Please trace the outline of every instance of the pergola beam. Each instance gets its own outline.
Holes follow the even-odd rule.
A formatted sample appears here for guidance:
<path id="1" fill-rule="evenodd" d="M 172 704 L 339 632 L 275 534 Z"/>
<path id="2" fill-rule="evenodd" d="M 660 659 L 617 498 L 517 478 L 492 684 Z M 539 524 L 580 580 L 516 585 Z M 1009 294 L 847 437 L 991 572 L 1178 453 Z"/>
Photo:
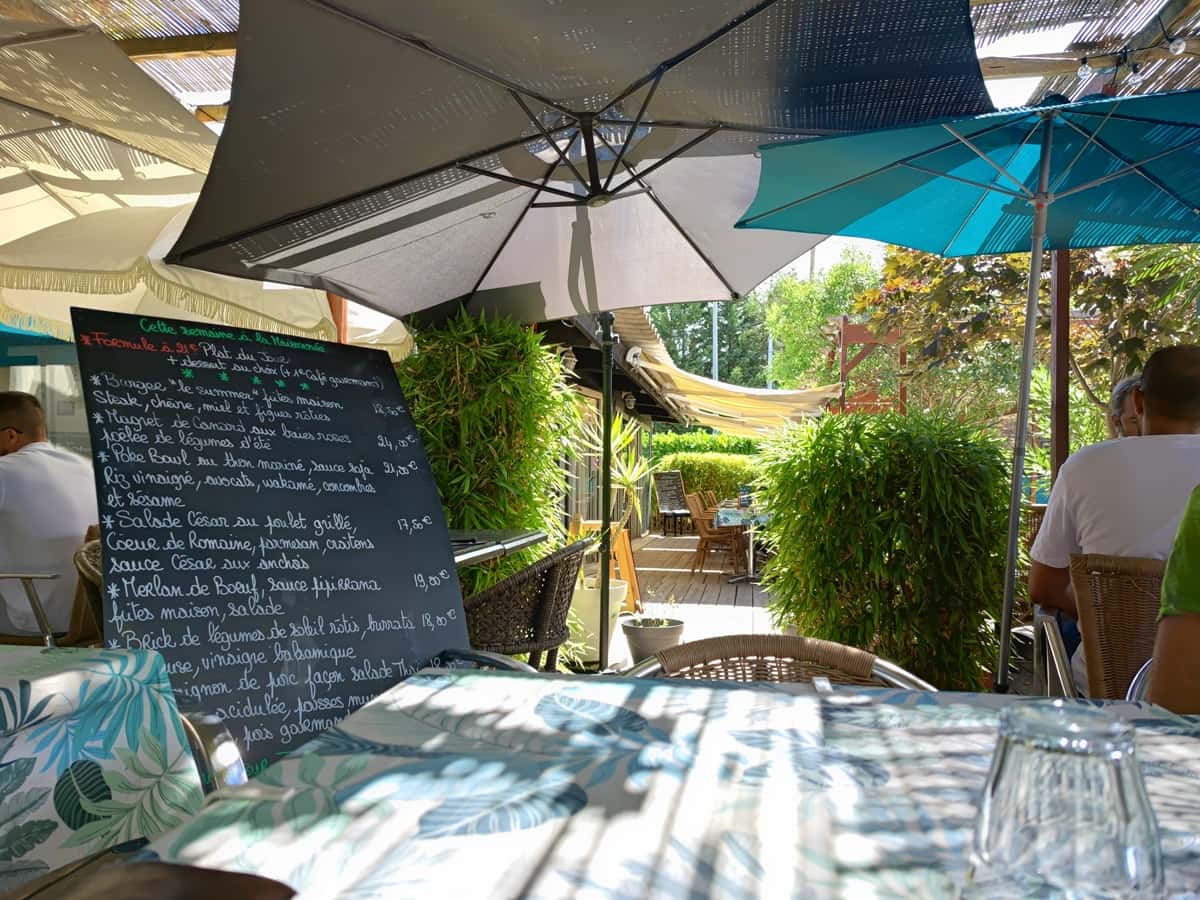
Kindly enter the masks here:
<path id="1" fill-rule="evenodd" d="M 1049 77 L 1075 73 L 1079 66 L 1081 59 L 1085 58 L 1094 69 L 1115 68 L 1121 61 L 1121 52 L 1097 53 L 1090 54 L 1079 51 L 1041 54 L 1035 57 L 985 57 L 980 59 L 981 70 L 985 79 L 994 79 L 1036 77 Z M 1159 60 L 1179 58 L 1171 55 L 1165 46 L 1129 53 L 1128 61 L 1143 64 Z M 1191 36 L 1188 40 L 1200 40 L 1200 36 Z"/>
<path id="2" fill-rule="evenodd" d="M 210 55 L 235 55 L 237 32 L 214 32 L 210 33 L 178 36 L 146 38 L 132 38 L 117 40 L 117 44 L 131 59 L 168 58 L 180 58 Z"/>

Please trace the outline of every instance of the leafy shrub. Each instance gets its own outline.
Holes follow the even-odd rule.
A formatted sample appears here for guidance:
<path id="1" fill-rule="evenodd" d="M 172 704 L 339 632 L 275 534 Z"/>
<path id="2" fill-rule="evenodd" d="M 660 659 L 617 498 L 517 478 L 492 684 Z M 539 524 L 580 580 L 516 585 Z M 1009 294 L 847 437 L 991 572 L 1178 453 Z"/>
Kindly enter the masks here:
<path id="1" fill-rule="evenodd" d="M 756 458 L 735 454 L 710 452 L 704 453 L 681 452 L 668 455 L 658 459 L 658 470 L 680 470 L 687 493 L 693 493 L 705 490 L 713 490 L 720 499 L 736 497 L 740 486 L 753 484 L 761 471 Z"/>
<path id="2" fill-rule="evenodd" d="M 996 640 L 988 618 L 998 613 L 1002 595 L 1007 502 L 1007 467 L 1001 444 L 989 435 L 947 417 L 890 414 L 827 416 L 812 424 L 789 427 L 769 442 L 762 458 L 764 473 L 759 486 L 773 515 L 766 536 L 777 552 L 763 574 L 776 624 L 794 626 L 800 634 L 833 640 L 869 650 L 908 669 L 943 689 L 978 689 Z"/>
<path id="3" fill-rule="evenodd" d="M 471 529 L 526 529 L 546 531 L 555 545 L 562 541 L 562 501 L 567 485 L 562 463 L 580 429 L 580 404 L 564 381 L 558 356 L 542 345 L 539 333 L 505 318 L 474 318 L 462 312 L 440 328 L 421 331 L 416 335 L 419 350 L 397 365 L 397 374 L 430 461 L 450 528 Z M 470 595 L 524 567 L 547 552 L 545 545 L 495 561 L 459 570 L 465 596 Z"/>
<path id="4" fill-rule="evenodd" d="M 758 439 L 720 433 L 716 434 L 701 431 L 679 433 L 657 432 L 653 435 L 651 445 L 653 456 L 659 458 L 680 452 L 703 453 L 718 453 L 748 455 L 757 455 L 761 449 L 761 443 Z"/>

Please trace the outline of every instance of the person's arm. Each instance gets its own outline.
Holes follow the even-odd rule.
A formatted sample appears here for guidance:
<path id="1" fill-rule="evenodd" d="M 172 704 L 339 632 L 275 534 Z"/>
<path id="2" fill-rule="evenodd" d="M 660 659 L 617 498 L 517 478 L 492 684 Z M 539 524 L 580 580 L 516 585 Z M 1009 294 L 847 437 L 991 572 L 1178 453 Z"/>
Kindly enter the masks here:
<path id="1" fill-rule="evenodd" d="M 1060 470 L 1049 497 L 1044 517 L 1030 552 L 1029 594 L 1033 603 L 1053 611 L 1060 611 L 1073 618 L 1077 618 L 1076 602 L 1071 586 L 1069 569 L 1070 555 L 1079 552 L 1070 486 L 1072 468 L 1069 460 Z"/>
<path id="2" fill-rule="evenodd" d="M 1200 713 L 1200 487 L 1193 492 L 1180 524 L 1163 578 L 1160 614 L 1150 679 L 1149 700 L 1179 713 Z"/>
<path id="3" fill-rule="evenodd" d="M 1048 609 L 1060 611 L 1074 619 L 1078 618 L 1076 602 L 1071 583 L 1069 568 L 1057 568 L 1032 560 L 1029 577 L 1029 592 L 1032 602 Z"/>
<path id="4" fill-rule="evenodd" d="M 1182 613 L 1162 618 L 1159 623 L 1153 657 L 1148 698 L 1152 702 L 1180 714 L 1200 714 L 1200 613 Z"/>

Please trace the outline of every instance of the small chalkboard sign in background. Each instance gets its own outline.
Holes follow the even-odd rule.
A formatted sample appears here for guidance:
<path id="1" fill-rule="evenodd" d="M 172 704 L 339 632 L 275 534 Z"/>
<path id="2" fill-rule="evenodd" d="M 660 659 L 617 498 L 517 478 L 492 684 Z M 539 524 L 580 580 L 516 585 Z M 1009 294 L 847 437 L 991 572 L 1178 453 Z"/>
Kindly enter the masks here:
<path id="1" fill-rule="evenodd" d="M 252 770 L 300 745 L 431 660 L 441 649 L 468 647 L 462 601 L 438 490 L 386 353 L 218 325 L 73 309 L 73 318 L 91 437 L 101 518 L 105 604 L 105 639 L 110 647 L 158 649 L 164 656 L 182 709 L 217 713 L 226 721 Z"/>

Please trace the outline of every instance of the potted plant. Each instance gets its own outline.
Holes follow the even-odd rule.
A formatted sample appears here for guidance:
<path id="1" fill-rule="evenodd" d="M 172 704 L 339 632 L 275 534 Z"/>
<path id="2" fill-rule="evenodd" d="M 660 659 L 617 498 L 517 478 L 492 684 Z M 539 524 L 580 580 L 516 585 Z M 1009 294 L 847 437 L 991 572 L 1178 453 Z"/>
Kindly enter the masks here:
<path id="1" fill-rule="evenodd" d="M 626 638 L 632 662 L 637 663 L 652 656 L 660 650 L 679 644 L 682 639 L 684 624 L 682 620 L 668 617 L 630 616 L 622 619 L 622 629 Z"/>
<path id="2" fill-rule="evenodd" d="M 612 534 L 618 534 L 641 510 L 640 487 L 655 469 L 654 463 L 638 454 L 640 431 L 634 420 L 619 415 L 614 419 L 611 440 L 612 453 L 610 471 L 612 498 L 610 517 Z M 572 605 L 583 624 L 584 661 L 595 661 L 598 657 L 598 637 L 600 626 L 600 603 L 599 572 L 602 564 L 598 542 L 596 548 L 586 556 L 573 597 Z M 609 583 L 610 588 L 608 629 L 610 638 L 627 596 L 628 584 L 625 580 L 613 578 Z M 594 413 L 584 420 L 583 440 L 584 454 L 600 456 L 603 446 L 601 424 Z"/>

